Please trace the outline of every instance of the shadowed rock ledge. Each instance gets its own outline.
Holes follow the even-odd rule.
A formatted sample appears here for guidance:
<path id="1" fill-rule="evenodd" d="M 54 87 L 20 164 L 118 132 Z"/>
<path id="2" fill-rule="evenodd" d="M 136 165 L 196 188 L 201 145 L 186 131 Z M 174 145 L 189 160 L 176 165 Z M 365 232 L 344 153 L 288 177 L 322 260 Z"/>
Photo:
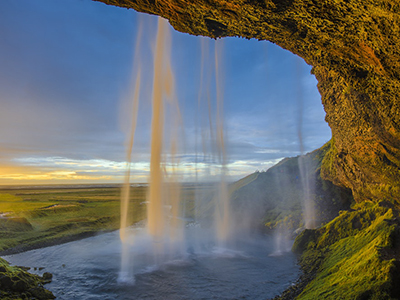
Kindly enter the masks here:
<path id="1" fill-rule="evenodd" d="M 99 0 L 107 4 L 134 9 L 138 11 L 162 16 L 168 19 L 173 27 L 178 31 L 215 38 L 230 36 L 268 40 L 300 56 L 309 64 L 313 66 L 313 72 L 319 82 L 318 86 L 326 113 L 326 119 L 332 130 L 332 146 L 323 163 L 321 174 L 324 178 L 344 187 L 351 188 L 356 201 L 371 200 L 375 201 L 384 200 L 400 204 L 400 106 L 398 99 L 400 92 L 400 3 L 396 0 L 237 0 L 230 1 L 216 0 L 188 1 L 184 0 Z"/>

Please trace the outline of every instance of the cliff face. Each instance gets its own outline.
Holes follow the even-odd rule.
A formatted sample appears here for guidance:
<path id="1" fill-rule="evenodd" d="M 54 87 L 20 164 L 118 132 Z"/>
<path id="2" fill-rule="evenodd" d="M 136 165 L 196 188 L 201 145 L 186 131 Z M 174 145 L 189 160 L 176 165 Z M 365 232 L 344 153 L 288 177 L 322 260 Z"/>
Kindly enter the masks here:
<path id="1" fill-rule="evenodd" d="M 327 115 L 326 119 L 332 130 L 333 137 L 331 150 L 324 159 L 321 173 L 324 178 L 344 187 L 351 188 L 356 201 L 386 199 L 400 203 L 400 105 L 398 99 L 400 92 L 400 4 L 398 0 L 201 0 L 194 1 L 178 0 L 99 0 L 107 4 L 130 8 L 143 12 L 160 15 L 168 19 L 173 27 L 179 31 L 216 38 L 226 36 L 237 36 L 271 41 L 304 58 L 306 62 L 314 67 L 313 72 L 319 82 L 318 86 Z"/>

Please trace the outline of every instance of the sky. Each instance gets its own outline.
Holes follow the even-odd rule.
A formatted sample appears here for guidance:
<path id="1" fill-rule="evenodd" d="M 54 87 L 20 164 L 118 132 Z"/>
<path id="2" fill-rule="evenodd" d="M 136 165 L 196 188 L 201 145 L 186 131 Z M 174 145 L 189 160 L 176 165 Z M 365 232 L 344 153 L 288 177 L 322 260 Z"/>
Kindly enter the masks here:
<path id="1" fill-rule="evenodd" d="M 143 71 L 137 125 L 132 155 L 132 182 L 146 182 L 149 176 L 151 107 L 153 58 L 158 17 L 87 0 L 0 0 L 0 185 L 24 184 L 109 183 L 121 183 L 126 169 L 126 151 L 132 112 L 132 95 L 139 62 Z M 226 160 L 229 179 L 236 180 L 258 170 L 266 170 L 283 158 L 300 155 L 320 147 L 330 139 L 332 133 L 324 120 L 325 114 L 317 88 L 317 80 L 310 73 L 311 68 L 300 58 L 269 42 L 236 38 L 224 38 L 216 41 L 208 38 L 192 36 L 174 31 L 171 26 L 171 61 L 182 126 L 178 131 L 180 149 L 177 154 L 180 181 L 194 181 L 194 169 L 202 181 L 216 180 L 220 169 L 209 139 L 204 100 L 199 104 L 199 90 L 201 100 L 210 91 L 214 118 L 216 103 L 214 48 L 219 49 L 219 90 L 223 98 L 223 117 Z M 166 138 L 172 131 L 172 123 L 179 117 L 173 115 L 165 117 Z M 143 39 L 137 40 L 138 26 L 142 26 Z M 206 154 L 202 153 L 205 143 L 210 151 Z M 134 60 L 135 49 L 137 53 L 138 60 Z"/>

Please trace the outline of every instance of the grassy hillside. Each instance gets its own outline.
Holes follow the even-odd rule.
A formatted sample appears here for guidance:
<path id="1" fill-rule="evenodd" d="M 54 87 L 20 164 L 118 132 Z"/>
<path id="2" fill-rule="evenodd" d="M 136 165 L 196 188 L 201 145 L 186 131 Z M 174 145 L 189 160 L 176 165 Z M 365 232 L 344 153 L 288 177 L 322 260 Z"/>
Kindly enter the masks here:
<path id="1" fill-rule="evenodd" d="M 354 206 L 351 211 L 344 211 L 336 218 L 321 228 L 314 230 L 305 230 L 296 240 L 292 250 L 302 253 L 300 264 L 310 280 L 301 293 L 288 294 L 281 299 L 299 299 L 303 300 L 314 299 L 399 299 L 400 291 L 398 284 L 400 277 L 399 273 L 400 243 L 400 223 L 397 210 L 391 204 L 384 202 L 377 204 L 370 202 L 366 202 Z M 292 292 L 297 290 L 293 287 Z"/>
<path id="2" fill-rule="evenodd" d="M 241 180 L 231 187 L 232 199 L 232 205 L 239 216 L 244 211 L 250 211 L 253 216 L 254 221 L 254 225 L 260 224 L 264 224 L 267 229 L 273 229 L 282 225 L 287 229 L 294 230 L 303 226 L 303 204 L 306 196 L 313 203 L 316 213 L 315 217 L 317 225 L 328 222 L 338 215 L 339 210 L 348 209 L 353 200 L 352 195 L 350 190 L 333 185 L 331 182 L 323 180 L 320 175 L 320 171 L 323 158 L 325 154 L 331 148 L 329 142 L 325 146 L 302 157 L 286 158 L 265 172 L 257 172 Z"/>

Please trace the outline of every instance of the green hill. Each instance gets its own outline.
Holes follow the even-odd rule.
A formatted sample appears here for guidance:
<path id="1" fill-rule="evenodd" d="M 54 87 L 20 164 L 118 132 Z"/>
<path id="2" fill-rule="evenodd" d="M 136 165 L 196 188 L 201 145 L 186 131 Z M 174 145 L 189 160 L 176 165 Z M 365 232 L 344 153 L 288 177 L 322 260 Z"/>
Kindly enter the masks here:
<path id="1" fill-rule="evenodd" d="M 303 204 L 306 196 L 313 203 L 316 214 L 315 218 L 317 226 L 330 221 L 337 216 L 340 210 L 348 209 L 353 200 L 351 190 L 336 186 L 330 182 L 322 179 L 320 175 L 321 166 L 324 155 L 330 149 L 330 142 L 324 146 L 302 157 L 286 158 L 265 172 L 256 172 L 234 183 L 230 188 L 234 212 L 239 217 L 244 214 L 251 215 L 253 219 L 253 226 L 265 225 L 267 229 L 273 229 L 279 226 L 284 226 L 288 229 L 293 230 L 304 226 L 303 221 Z"/>

